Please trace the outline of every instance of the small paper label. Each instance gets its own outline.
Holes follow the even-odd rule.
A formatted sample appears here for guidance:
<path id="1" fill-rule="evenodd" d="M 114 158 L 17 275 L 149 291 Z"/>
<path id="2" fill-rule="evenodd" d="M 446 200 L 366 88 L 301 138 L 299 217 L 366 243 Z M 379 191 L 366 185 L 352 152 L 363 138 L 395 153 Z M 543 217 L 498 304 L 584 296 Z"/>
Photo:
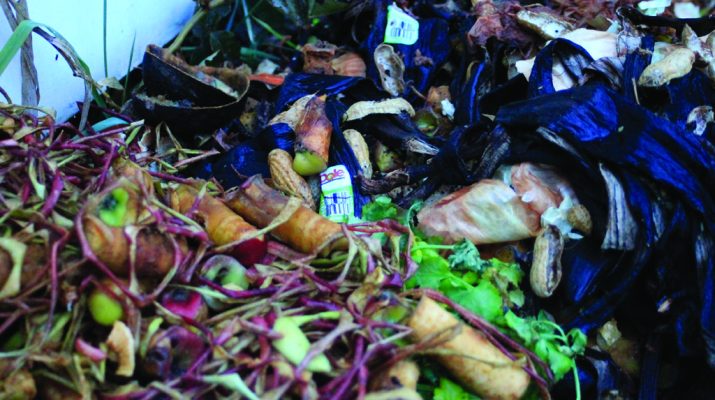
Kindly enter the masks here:
<path id="1" fill-rule="evenodd" d="M 384 38 L 384 43 L 393 44 L 400 44 L 411 45 L 417 42 L 419 33 L 419 22 L 415 19 L 393 4 L 388 5 L 387 22 Z"/>
<path id="2" fill-rule="evenodd" d="M 320 214 L 335 222 L 342 223 L 349 223 L 354 221 L 354 201 L 352 183 L 350 175 L 345 166 L 341 165 L 337 165 L 327 169 L 320 174 L 321 182 L 321 189 Z"/>

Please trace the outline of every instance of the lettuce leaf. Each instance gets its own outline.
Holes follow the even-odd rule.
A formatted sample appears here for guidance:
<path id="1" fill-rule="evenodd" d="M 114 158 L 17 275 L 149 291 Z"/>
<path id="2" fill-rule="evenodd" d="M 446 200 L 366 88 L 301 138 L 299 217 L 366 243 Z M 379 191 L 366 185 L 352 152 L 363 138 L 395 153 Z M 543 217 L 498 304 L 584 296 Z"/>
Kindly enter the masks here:
<path id="1" fill-rule="evenodd" d="M 446 378 L 442 377 L 440 380 L 440 385 L 434 389 L 433 396 L 433 400 L 479 400 L 479 397 L 468 392 L 458 384 Z"/>

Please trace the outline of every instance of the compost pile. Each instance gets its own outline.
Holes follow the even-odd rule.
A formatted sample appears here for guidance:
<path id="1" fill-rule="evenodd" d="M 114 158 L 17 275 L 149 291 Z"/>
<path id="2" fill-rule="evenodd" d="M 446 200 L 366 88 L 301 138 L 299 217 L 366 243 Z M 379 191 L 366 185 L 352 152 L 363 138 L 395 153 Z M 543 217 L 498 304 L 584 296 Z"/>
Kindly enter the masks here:
<path id="1" fill-rule="evenodd" d="M 329 399 L 709 398 L 715 391 L 715 189 L 715 21 L 704 4 L 657 2 L 548 1 L 544 4 L 512 1 L 286 1 L 232 2 L 198 2 L 196 14 L 169 47 L 148 46 L 139 71 L 125 79 L 125 101 L 108 101 L 116 92 L 86 104 L 80 122 L 57 123 L 48 109 L 0 104 L 0 398 L 125 399 L 174 398 Z"/>

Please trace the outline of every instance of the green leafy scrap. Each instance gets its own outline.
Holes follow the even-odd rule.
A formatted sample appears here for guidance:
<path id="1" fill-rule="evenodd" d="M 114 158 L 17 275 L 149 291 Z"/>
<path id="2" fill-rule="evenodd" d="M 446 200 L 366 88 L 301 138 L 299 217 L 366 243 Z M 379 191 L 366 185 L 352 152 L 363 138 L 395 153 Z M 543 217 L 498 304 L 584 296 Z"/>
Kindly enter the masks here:
<path id="1" fill-rule="evenodd" d="M 488 261 L 481 259 L 477 247 L 471 242 L 467 240 L 464 240 L 456 244 L 455 244 L 451 254 L 448 258 L 450 265 L 453 269 L 464 271 L 471 271 L 479 273 L 485 271 L 483 270 L 492 264 Z"/>
<path id="2" fill-rule="evenodd" d="M 412 229 L 412 225 L 414 217 L 425 204 L 421 201 L 417 201 L 411 205 L 409 209 L 404 210 L 392 202 L 391 198 L 385 195 L 376 196 L 373 201 L 363 206 L 362 213 L 363 213 L 362 218 L 367 221 L 380 221 L 386 219 L 392 219 Z"/>
<path id="3" fill-rule="evenodd" d="M 413 258 L 420 266 L 416 273 L 407 283 L 408 287 L 420 287 L 438 290 L 460 305 L 492 322 L 502 317 L 504 300 L 500 291 L 493 283 L 473 271 L 461 272 L 450 267 L 451 263 L 439 254 L 438 250 L 448 249 L 453 251 L 454 246 L 430 244 L 418 239 L 412 251 Z"/>
<path id="4" fill-rule="evenodd" d="M 490 262 L 490 267 L 485 269 L 483 273 L 483 278 L 489 280 L 495 285 L 506 300 L 508 305 L 520 307 L 524 305 L 524 293 L 519 287 L 520 283 L 524 276 L 524 273 L 516 263 L 508 263 L 493 258 Z"/>
<path id="5" fill-rule="evenodd" d="M 420 210 L 424 207 L 424 203 L 421 199 L 413 203 L 406 212 L 403 217 L 399 222 L 411 229 L 414 222 L 415 217 Z"/>
<path id="6" fill-rule="evenodd" d="M 510 308 L 523 306 L 524 295 L 519 286 L 525 274 L 517 264 L 493 259 L 478 267 L 465 267 L 466 272 L 461 271 L 454 265 L 476 265 L 473 259 L 475 252 L 467 245 L 460 245 L 458 257 L 445 258 L 438 251 L 450 250 L 453 255 L 458 245 L 449 246 L 427 243 L 418 237 L 412 251 L 413 257 L 420 267 L 412 278 L 407 282 L 408 288 L 419 287 L 439 290 L 452 300 L 502 329 L 511 330 L 520 341 L 546 362 L 557 380 L 562 379 L 565 374 L 572 370 L 577 375 L 575 359 L 577 355 L 583 354 L 587 337 L 578 329 L 571 330 L 568 334 L 543 311 L 536 317 L 522 318 L 515 314 Z M 482 270 L 478 272 L 471 269 Z"/>
<path id="7" fill-rule="evenodd" d="M 434 388 L 433 395 L 433 400 L 480 400 L 478 396 L 472 394 L 464 389 L 458 384 L 446 378 L 441 377 L 439 386 Z"/>
<path id="8" fill-rule="evenodd" d="M 581 399 L 576 362 L 576 356 L 583 354 L 587 339 L 585 334 L 576 328 L 567 333 L 543 310 L 537 317 L 520 317 L 511 310 L 524 305 L 524 292 L 519 288 L 525 272 L 515 263 L 504 262 L 498 259 L 482 260 L 476 246 L 467 240 L 453 245 L 444 245 L 436 238 L 425 238 L 417 232 L 411 253 L 415 262 L 420 266 L 416 272 L 406 283 L 407 288 L 421 287 L 440 291 L 453 301 L 485 319 L 503 330 L 508 331 L 548 364 L 557 381 L 573 370 L 577 388 L 576 398 Z M 380 196 L 363 208 L 363 218 L 374 221 L 389 218 L 410 222 L 413 208 L 419 209 L 421 204 L 412 207 L 405 214 L 386 196 Z M 434 399 L 458 399 L 474 397 L 459 397 L 465 392 L 460 386 L 441 376 L 438 387 L 436 382 L 431 382 Z M 439 252 L 450 252 L 446 258 Z"/>
<path id="9" fill-rule="evenodd" d="M 516 315 L 513 311 L 509 310 L 505 315 L 505 322 L 508 327 L 516 333 L 519 338 L 521 338 L 524 343 L 533 343 L 533 338 L 534 336 L 532 328 L 528 323 L 527 320 Z"/>
<path id="10" fill-rule="evenodd" d="M 392 201 L 390 197 L 382 195 L 384 196 L 377 196 L 374 200 L 363 207 L 362 214 L 364 220 L 369 221 L 378 221 L 386 219 L 396 219 L 398 215 L 398 207 Z"/>
<path id="11" fill-rule="evenodd" d="M 440 287 L 440 291 L 462 306 L 481 316 L 490 322 L 495 323 L 503 316 L 503 299 L 498 289 L 487 280 L 482 280 L 475 286 L 462 283 L 458 286 L 450 286 L 457 280 L 453 278 L 444 281 Z M 461 278 L 459 282 L 464 282 Z"/>
<path id="12" fill-rule="evenodd" d="M 572 329 L 566 334 L 561 327 L 552 320 L 546 313 L 542 312 L 536 317 L 521 318 L 511 311 L 507 311 L 504 319 L 507 327 L 514 331 L 524 344 L 535 352 L 540 358 L 548 363 L 557 381 L 572 369 L 576 375 L 576 369 L 575 356 L 583 354 L 587 340 L 586 335 L 578 329 Z"/>
<path id="13" fill-rule="evenodd" d="M 413 256 L 415 260 L 420 266 L 418 270 L 407 283 L 407 287 L 418 287 L 434 289 L 438 290 L 443 280 L 453 276 L 449 267 L 449 263 L 437 253 L 433 250 L 427 250 L 419 253 L 416 258 L 413 250 Z"/>

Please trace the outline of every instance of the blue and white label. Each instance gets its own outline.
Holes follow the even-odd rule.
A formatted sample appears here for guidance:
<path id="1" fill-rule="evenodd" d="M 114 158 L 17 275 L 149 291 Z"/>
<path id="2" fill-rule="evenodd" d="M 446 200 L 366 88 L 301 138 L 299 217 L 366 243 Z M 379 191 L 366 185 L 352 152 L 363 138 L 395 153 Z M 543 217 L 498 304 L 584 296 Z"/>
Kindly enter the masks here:
<path id="1" fill-rule="evenodd" d="M 414 18 L 406 13 L 396 5 L 391 4 L 388 6 L 387 23 L 384 38 L 384 43 L 393 44 L 398 44 L 411 45 L 417 43 L 419 32 L 419 22 Z"/>

